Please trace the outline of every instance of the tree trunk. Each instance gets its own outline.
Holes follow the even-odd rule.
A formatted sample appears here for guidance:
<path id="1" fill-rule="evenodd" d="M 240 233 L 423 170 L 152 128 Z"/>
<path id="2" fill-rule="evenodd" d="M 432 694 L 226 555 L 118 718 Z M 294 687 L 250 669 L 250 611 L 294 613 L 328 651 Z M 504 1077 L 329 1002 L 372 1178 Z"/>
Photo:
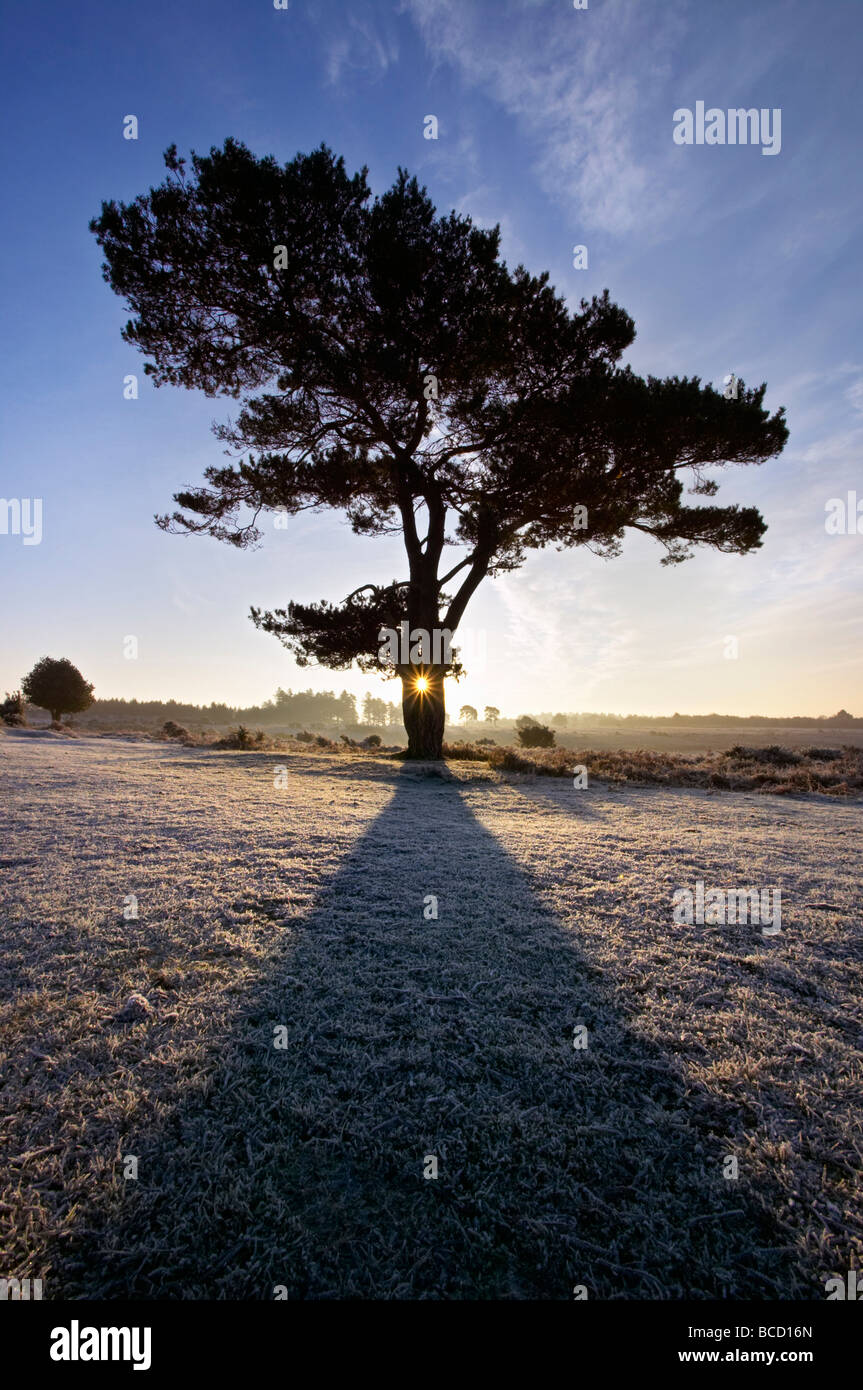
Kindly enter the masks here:
<path id="1" fill-rule="evenodd" d="M 440 760 L 442 755 L 445 715 L 444 682 L 445 668 L 441 666 L 416 666 L 400 667 L 403 692 L 403 717 L 408 736 L 408 758 Z M 426 688 L 422 689 L 417 684 L 421 681 L 426 681 Z"/>

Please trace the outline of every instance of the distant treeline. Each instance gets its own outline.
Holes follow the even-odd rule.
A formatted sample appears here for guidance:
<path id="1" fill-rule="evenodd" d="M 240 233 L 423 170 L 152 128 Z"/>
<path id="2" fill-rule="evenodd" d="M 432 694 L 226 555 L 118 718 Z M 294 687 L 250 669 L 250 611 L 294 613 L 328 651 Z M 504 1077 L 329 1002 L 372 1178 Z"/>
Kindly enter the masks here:
<path id="1" fill-rule="evenodd" d="M 172 700 L 159 701 L 116 698 L 97 699 L 89 711 L 75 717 L 78 723 L 111 723 L 119 726 L 160 725 L 170 719 L 179 724 L 211 725 L 282 725 L 322 729 L 383 728 L 402 725 L 401 705 L 366 695 L 359 709 L 356 697 L 351 692 L 278 690 L 272 699 L 256 706 L 241 707 L 215 702 L 205 706 Z M 623 726 L 740 728 L 753 726 L 863 728 L 863 719 L 842 710 L 832 716 L 694 715 L 676 713 L 670 716 L 622 715 L 609 712 L 543 712 L 529 718 L 562 731 L 574 731 L 581 727 Z M 511 728 L 515 719 L 503 716 L 491 723 L 477 719 L 471 726 Z M 458 721 L 455 707 L 447 711 L 447 723 L 452 726 Z"/>
<path id="2" fill-rule="evenodd" d="M 620 715 L 609 713 L 582 712 L 553 715 L 545 714 L 537 717 L 542 721 L 556 724 L 563 720 L 570 726 L 585 725 L 627 725 L 725 727 L 738 727 L 766 725 L 777 727 L 804 727 L 823 726 L 841 728 L 863 728 L 863 718 L 856 718 L 843 709 L 831 716 L 784 716 L 754 715 L 746 716 L 711 714 L 704 715 L 676 714 L 670 716 Z"/>
<path id="3" fill-rule="evenodd" d="M 402 722 L 401 707 L 367 695 L 363 701 L 362 712 L 358 711 L 356 697 L 348 691 L 292 691 L 279 688 L 274 698 L 256 706 L 241 707 L 215 702 L 204 706 L 173 700 L 143 700 L 119 698 L 97 699 L 89 710 L 75 719 L 81 724 L 107 722 L 132 726 L 142 724 L 150 726 L 171 720 L 179 724 L 266 724 L 295 725 L 298 729 L 310 725 L 319 728 L 348 728 L 371 724 L 381 727 Z"/>

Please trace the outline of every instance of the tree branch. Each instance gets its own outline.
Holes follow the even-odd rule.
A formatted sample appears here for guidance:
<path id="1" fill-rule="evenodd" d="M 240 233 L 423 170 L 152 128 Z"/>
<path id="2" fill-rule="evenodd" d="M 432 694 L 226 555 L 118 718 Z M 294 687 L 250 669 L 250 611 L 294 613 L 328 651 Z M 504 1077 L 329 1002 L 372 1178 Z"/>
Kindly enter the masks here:
<path id="1" fill-rule="evenodd" d="M 441 589 L 462 569 L 466 566 L 472 563 L 474 556 L 471 554 L 454 567 L 448 574 L 439 579 L 439 585 Z"/>

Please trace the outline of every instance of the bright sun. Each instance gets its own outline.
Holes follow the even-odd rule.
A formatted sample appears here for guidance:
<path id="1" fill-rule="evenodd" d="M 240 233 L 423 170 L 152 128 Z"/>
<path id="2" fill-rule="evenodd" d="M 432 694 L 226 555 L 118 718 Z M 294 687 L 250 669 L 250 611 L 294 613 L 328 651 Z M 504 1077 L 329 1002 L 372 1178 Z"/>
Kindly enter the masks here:
<path id="1" fill-rule="evenodd" d="M 424 677 L 418 677 L 416 683 L 416 688 L 418 692 L 422 693 L 428 690 L 428 680 Z"/>

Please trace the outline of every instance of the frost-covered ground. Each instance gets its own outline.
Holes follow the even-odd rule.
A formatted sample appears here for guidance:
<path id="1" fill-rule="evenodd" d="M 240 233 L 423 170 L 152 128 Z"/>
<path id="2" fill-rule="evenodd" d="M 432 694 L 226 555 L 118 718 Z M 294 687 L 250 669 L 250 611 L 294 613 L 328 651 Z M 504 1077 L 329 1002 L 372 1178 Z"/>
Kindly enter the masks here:
<path id="1" fill-rule="evenodd" d="M 242 753 L 8 732 L 0 735 L 3 796 L 0 1134 L 2 1274 L 45 1278 L 45 1297 L 272 1297 L 278 1285 L 292 1298 L 571 1298 L 575 1284 L 599 1298 L 824 1297 L 824 1280 L 861 1262 L 861 805 L 662 788 L 574 789 L 571 782 L 503 776 L 475 763 L 432 769 L 358 755 Z M 671 894 L 702 879 L 706 887 L 782 889 L 782 932 L 765 938 L 757 926 L 674 926 Z M 148 1001 L 137 1021 L 122 1012 L 132 992 Z M 586 1027 L 587 1047 L 573 1047 L 575 1026 Z M 123 918 L 133 894 L 138 918 Z"/>

